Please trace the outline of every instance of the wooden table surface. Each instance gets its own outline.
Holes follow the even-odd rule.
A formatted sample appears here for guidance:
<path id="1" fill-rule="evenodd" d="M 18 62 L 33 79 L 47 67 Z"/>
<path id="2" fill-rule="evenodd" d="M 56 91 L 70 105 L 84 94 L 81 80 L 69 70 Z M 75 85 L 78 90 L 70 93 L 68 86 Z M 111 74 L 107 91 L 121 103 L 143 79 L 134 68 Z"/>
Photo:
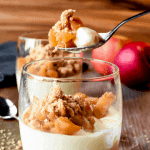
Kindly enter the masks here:
<path id="1" fill-rule="evenodd" d="M 44 0 L 0 0 L 0 43 L 11 41 L 17 41 L 19 35 L 25 32 L 31 31 L 44 30 L 48 30 L 59 20 L 61 12 L 67 9 L 71 8 L 76 10 L 76 15 L 80 17 L 84 23 L 85 26 L 92 28 L 98 32 L 107 32 L 111 30 L 119 23 L 125 19 L 131 16 L 141 12 L 150 8 L 150 1 L 132 0 L 121 0 L 123 1 L 115 0 L 93 0 L 95 1 L 89 0 L 50 0 L 52 1 Z M 141 95 L 136 98 L 132 98 L 127 100 L 123 102 L 123 123 L 121 139 L 119 150 L 149 150 L 150 148 L 150 96 L 150 92 L 148 91 Z M 150 14 L 142 17 L 134 20 L 124 25 L 118 30 L 116 34 L 127 36 L 133 40 L 138 41 L 143 41 L 150 42 Z M 0 130 L 4 129 L 11 130 L 13 134 L 12 136 L 20 139 L 18 122 L 15 120 L 6 120 L 0 119 Z M 16 86 L 12 87 L 5 87 L 0 89 L 0 96 L 2 96 L 11 99 L 17 106 L 18 102 L 18 94 L 17 87 Z"/>

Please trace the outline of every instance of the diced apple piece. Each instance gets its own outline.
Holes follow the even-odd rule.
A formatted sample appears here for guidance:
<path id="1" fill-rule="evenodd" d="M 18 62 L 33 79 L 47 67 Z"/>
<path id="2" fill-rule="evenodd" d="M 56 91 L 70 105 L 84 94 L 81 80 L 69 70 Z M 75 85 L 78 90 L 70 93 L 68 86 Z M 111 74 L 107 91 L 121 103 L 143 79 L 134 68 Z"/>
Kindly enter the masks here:
<path id="1" fill-rule="evenodd" d="M 58 72 L 54 70 L 47 70 L 46 76 L 56 78 L 58 77 Z"/>
<path id="2" fill-rule="evenodd" d="M 75 43 L 71 40 L 65 43 L 59 43 L 57 46 L 59 47 L 66 48 L 70 47 L 68 48 L 75 47 L 76 47 Z"/>
<path id="3" fill-rule="evenodd" d="M 46 73 L 47 75 L 46 70 L 43 66 L 43 69 L 42 67 L 36 75 L 42 76 L 46 77 Z"/>
<path id="4" fill-rule="evenodd" d="M 36 116 L 40 121 L 44 121 L 45 119 L 45 115 L 39 112 L 36 114 Z"/>
<path id="5" fill-rule="evenodd" d="M 43 129 L 46 130 L 50 130 L 52 126 L 53 128 L 54 126 L 54 122 L 52 121 L 48 121 L 44 123 L 46 124 L 43 125 Z"/>
<path id="6" fill-rule="evenodd" d="M 70 121 L 67 117 L 58 117 L 60 118 L 56 119 L 55 124 L 55 126 L 52 130 L 53 133 L 57 133 L 69 135 L 72 135 L 81 129 L 81 127 L 76 125 Z"/>
<path id="7" fill-rule="evenodd" d="M 54 120 L 55 116 L 56 115 L 54 111 L 48 114 L 48 119 L 50 120 Z"/>
<path id="8" fill-rule="evenodd" d="M 39 101 L 39 99 L 35 96 L 33 96 L 33 101 L 34 105 L 38 103 Z M 31 107 L 31 106 L 30 105 L 30 107 Z"/>
<path id="9" fill-rule="evenodd" d="M 32 74 L 37 75 L 37 71 L 38 73 L 40 69 L 41 68 L 37 67 L 37 64 L 32 64 L 34 65 L 30 65 L 27 69 L 28 72 Z"/>
<path id="10" fill-rule="evenodd" d="M 62 31 L 58 34 L 57 32 L 57 36 L 58 44 L 61 43 L 65 43 L 69 41 L 74 38 L 74 34 L 63 31 Z"/>
<path id="11" fill-rule="evenodd" d="M 49 41 L 50 45 L 54 47 L 57 46 L 58 43 L 56 39 L 56 33 L 54 33 L 54 29 L 51 29 L 49 33 Z"/>
<path id="12" fill-rule="evenodd" d="M 43 66 L 47 69 L 54 69 L 53 62 L 51 61 L 47 61 L 45 62 L 44 62 Z"/>
<path id="13" fill-rule="evenodd" d="M 25 58 L 23 57 L 18 57 L 17 62 L 18 70 L 21 70 L 24 64 L 25 65 L 27 63 Z"/>
<path id="14" fill-rule="evenodd" d="M 72 47 L 76 47 L 75 43 L 71 40 L 65 43 L 65 47 L 67 47 L 71 48 Z"/>
<path id="15" fill-rule="evenodd" d="M 85 98 L 85 100 L 86 101 L 91 105 L 93 104 L 94 105 L 97 103 L 98 99 L 98 97 L 89 97 Z"/>
<path id="16" fill-rule="evenodd" d="M 79 92 L 75 94 L 72 96 L 75 97 L 87 98 L 87 95 L 81 92 Z"/>
<path id="17" fill-rule="evenodd" d="M 100 118 L 105 116 L 109 108 L 115 99 L 115 95 L 111 92 L 105 92 L 98 100 L 98 101 L 95 106 L 94 109 L 93 114 L 94 112 L 95 117 L 99 119 Z"/>

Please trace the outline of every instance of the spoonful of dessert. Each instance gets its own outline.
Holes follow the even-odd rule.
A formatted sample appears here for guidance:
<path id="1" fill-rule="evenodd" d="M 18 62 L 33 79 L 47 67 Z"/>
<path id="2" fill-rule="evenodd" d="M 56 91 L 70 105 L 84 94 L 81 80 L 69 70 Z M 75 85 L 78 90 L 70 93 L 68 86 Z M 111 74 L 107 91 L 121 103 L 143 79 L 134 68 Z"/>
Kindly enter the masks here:
<path id="1" fill-rule="evenodd" d="M 1 97 L 0 98 L 0 118 L 7 119 L 9 119 L 14 118 L 18 120 L 18 117 L 16 116 L 17 112 L 17 110 L 16 106 L 12 103 L 13 102 L 8 99 Z"/>
<path id="2" fill-rule="evenodd" d="M 77 17 L 74 17 L 75 10 L 70 9 L 66 10 L 61 14 L 60 21 L 57 22 L 50 30 L 48 35 L 49 37 L 49 45 L 55 47 L 55 50 L 61 50 L 74 53 L 78 53 L 89 50 L 92 50 L 101 46 L 106 43 L 121 26 L 126 23 L 132 20 L 147 14 L 150 13 L 150 10 L 145 10 L 147 11 L 142 12 L 131 17 L 126 19 L 120 23 L 112 30 L 106 33 L 98 33 L 95 31 L 89 28 L 83 26 L 83 22 Z"/>

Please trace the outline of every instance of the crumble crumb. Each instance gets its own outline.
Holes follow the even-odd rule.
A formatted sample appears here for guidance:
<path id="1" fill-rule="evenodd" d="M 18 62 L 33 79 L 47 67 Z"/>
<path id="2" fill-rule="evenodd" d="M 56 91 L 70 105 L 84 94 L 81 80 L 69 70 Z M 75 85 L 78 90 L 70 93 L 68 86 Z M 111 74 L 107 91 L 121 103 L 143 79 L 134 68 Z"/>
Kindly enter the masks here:
<path id="1" fill-rule="evenodd" d="M 21 140 L 18 140 L 17 142 L 18 137 L 16 140 L 16 138 L 12 133 L 11 131 L 10 133 L 10 129 L 6 130 L 1 129 L 0 132 L 0 142 L 1 140 L 0 146 L 0 150 L 14 150 L 20 148 L 18 149 L 22 149 L 22 144 Z"/>

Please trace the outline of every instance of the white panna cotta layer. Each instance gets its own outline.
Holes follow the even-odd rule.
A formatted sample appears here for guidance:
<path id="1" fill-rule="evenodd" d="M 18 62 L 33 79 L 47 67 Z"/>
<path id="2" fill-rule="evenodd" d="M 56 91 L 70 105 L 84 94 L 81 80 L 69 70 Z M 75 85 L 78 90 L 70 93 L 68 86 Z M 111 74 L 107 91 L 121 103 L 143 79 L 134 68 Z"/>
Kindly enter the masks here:
<path id="1" fill-rule="evenodd" d="M 74 135 L 69 135 L 55 134 L 36 130 L 31 128 L 26 125 L 21 121 L 19 122 L 20 124 L 20 128 L 21 138 L 24 150 L 109 150 L 112 148 L 113 150 L 116 149 L 119 143 L 120 136 L 121 132 L 121 115 L 112 107 L 110 107 L 107 116 L 98 120 L 97 118 L 95 121 L 95 128 L 94 133 L 87 132 L 82 129 L 79 131 Z"/>

